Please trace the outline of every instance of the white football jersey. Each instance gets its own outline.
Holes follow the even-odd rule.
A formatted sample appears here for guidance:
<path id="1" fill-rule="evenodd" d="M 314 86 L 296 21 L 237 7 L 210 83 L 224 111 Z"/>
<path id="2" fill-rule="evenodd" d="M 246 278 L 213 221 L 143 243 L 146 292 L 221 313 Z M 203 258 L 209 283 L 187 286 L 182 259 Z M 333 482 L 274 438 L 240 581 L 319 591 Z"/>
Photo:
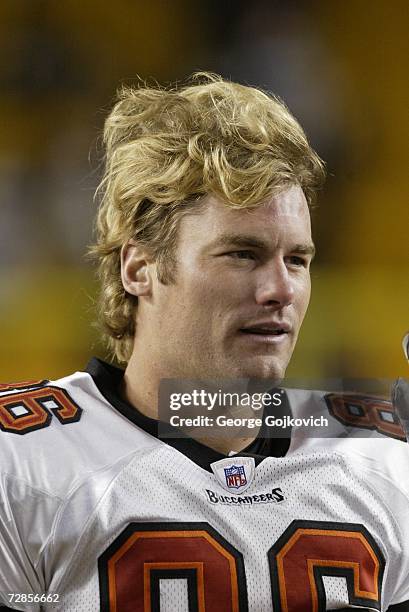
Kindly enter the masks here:
<path id="1" fill-rule="evenodd" d="M 409 608 L 409 445 L 404 442 L 387 402 L 374 410 L 372 400 L 346 402 L 338 395 L 315 391 L 287 390 L 287 401 L 293 415 L 306 413 L 313 404 L 339 427 L 339 438 L 330 439 L 298 435 L 295 428 L 291 440 L 256 440 L 244 452 L 229 458 L 185 438 L 161 440 L 157 435 L 157 424 L 121 399 L 118 390 L 123 371 L 93 359 L 87 370 L 56 381 L 36 381 L 0 386 L 0 609 L 33 610 L 128 612 L 320 612 L 326 610 L 356 609 L 403 612 Z M 344 434 L 358 423 L 381 432 L 366 438 Z"/>

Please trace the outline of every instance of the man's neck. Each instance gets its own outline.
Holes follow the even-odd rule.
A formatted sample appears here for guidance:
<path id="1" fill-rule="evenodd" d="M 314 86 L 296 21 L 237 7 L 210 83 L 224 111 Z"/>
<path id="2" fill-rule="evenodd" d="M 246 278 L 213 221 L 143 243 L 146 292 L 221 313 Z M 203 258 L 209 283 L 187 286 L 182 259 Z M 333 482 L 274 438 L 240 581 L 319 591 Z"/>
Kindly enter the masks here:
<path id="1" fill-rule="evenodd" d="M 136 359 L 132 356 L 125 371 L 120 390 L 121 394 L 127 401 L 130 404 L 147 417 L 158 420 L 158 387 L 152 379 L 152 375 L 144 372 L 143 362 L 139 365 Z"/>

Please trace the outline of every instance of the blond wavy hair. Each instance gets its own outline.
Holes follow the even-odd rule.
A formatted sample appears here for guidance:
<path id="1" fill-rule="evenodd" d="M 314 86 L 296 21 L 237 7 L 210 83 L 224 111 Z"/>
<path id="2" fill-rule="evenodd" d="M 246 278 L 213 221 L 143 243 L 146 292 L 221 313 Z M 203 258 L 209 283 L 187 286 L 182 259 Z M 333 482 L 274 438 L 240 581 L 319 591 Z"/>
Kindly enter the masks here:
<path id="1" fill-rule="evenodd" d="M 301 185 L 310 207 L 324 178 L 323 163 L 310 146 L 302 129 L 281 100 L 258 89 L 231 82 L 213 74 L 197 72 L 183 88 L 176 85 L 164 88 L 157 86 L 122 87 L 119 91 L 117 101 L 106 121 L 104 130 L 105 158 L 105 172 L 97 193 L 101 199 L 96 224 L 96 243 L 89 251 L 97 259 L 101 289 L 99 301 L 99 320 L 111 354 L 120 362 L 127 362 L 132 352 L 135 333 L 135 315 L 138 299 L 124 290 L 121 280 L 120 250 L 131 237 L 145 247 L 157 263 L 158 277 L 162 283 L 175 281 L 177 232 L 181 216 L 200 211 L 204 195 L 212 193 L 228 206 L 236 208 L 254 207 L 270 196 L 293 184 Z"/>

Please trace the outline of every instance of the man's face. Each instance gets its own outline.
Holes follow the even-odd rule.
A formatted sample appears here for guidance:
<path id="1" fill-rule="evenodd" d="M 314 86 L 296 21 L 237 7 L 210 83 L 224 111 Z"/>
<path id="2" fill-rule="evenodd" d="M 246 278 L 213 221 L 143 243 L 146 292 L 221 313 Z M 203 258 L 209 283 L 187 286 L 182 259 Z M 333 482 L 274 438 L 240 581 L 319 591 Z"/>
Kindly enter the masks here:
<path id="1" fill-rule="evenodd" d="M 230 209 L 214 197 L 208 196 L 201 213 L 184 217 L 181 221 L 176 255 L 177 265 L 175 283 L 167 285 L 160 284 L 155 274 L 150 304 L 143 318 L 149 338 L 163 376 L 193 378 L 232 378 L 237 377 L 282 378 L 294 348 L 310 297 L 310 265 L 313 249 L 309 210 L 302 190 L 295 185 L 256 208 L 244 210 Z"/>

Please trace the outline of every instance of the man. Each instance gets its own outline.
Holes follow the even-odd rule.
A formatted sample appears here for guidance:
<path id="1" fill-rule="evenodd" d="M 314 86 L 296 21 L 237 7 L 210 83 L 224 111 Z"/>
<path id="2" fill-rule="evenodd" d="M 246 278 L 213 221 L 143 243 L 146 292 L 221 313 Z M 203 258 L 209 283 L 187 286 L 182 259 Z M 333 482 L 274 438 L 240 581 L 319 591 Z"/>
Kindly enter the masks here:
<path id="1" fill-rule="evenodd" d="M 349 412 L 350 398 L 337 394 L 288 390 L 280 409 L 284 417 L 318 408 L 342 430 L 340 440 L 299 437 L 271 439 L 250 432 L 235 438 L 204 433 L 197 439 L 158 436 L 158 393 L 163 379 L 281 379 L 291 357 L 310 297 L 309 268 L 313 254 L 309 210 L 323 177 L 322 163 L 309 145 L 300 126 L 280 101 L 258 90 L 228 82 L 210 74 L 180 89 L 123 89 L 105 125 L 106 167 L 97 224 L 98 236 L 93 252 L 98 259 L 101 284 L 100 316 L 109 347 L 126 371 L 94 359 L 85 371 L 57 381 L 32 381 L 2 386 L 0 396 L 0 600 L 6 608 L 21 610 L 186 611 L 227 612 L 305 611 L 354 608 L 400 612 L 409 608 L 409 483 L 404 471 L 409 463 L 408 449 L 388 403 L 354 396 L 355 413 Z M 361 423 L 377 432 L 370 440 L 344 436 Z M 385 425 L 375 420 L 382 413 L 390 417 Z"/>

